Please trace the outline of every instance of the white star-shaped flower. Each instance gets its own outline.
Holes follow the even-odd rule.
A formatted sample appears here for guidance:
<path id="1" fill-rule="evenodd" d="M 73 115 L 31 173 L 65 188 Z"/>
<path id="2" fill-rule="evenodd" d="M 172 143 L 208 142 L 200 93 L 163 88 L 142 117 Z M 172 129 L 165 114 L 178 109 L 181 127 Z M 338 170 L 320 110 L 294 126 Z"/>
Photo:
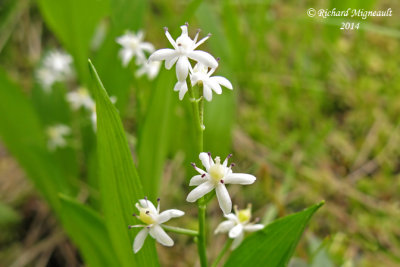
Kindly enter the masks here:
<path id="1" fill-rule="evenodd" d="M 231 213 L 223 216 L 229 219 L 219 224 L 214 232 L 216 234 L 229 232 L 229 237 L 235 240 L 233 242 L 231 248 L 232 250 L 239 246 L 242 241 L 244 237 L 244 232 L 252 232 L 260 230 L 264 228 L 264 225 L 260 224 L 256 224 L 258 219 L 254 222 L 250 222 L 251 216 L 251 204 L 249 204 L 247 208 L 248 209 L 238 210 L 236 205 L 234 208 L 235 214 Z"/>
<path id="2" fill-rule="evenodd" d="M 135 225 L 129 226 L 129 228 L 140 227 L 144 228 L 139 232 L 135 238 L 133 245 L 133 250 L 135 254 L 141 249 L 148 234 L 155 239 L 161 244 L 165 246 L 173 246 L 174 242 L 164 230 L 161 226 L 164 223 L 168 221 L 172 218 L 180 217 L 184 215 L 184 212 L 176 209 L 172 209 L 164 211 L 160 213 L 160 199 L 157 198 L 158 204 L 156 209 L 152 202 L 146 198 L 144 199 L 140 199 L 136 206 L 139 211 L 139 215 L 134 215 L 145 224 L 139 225 Z"/>
<path id="3" fill-rule="evenodd" d="M 201 152 L 199 157 L 203 165 L 206 169 L 206 171 L 199 169 L 193 162 L 192 164 L 196 171 L 201 174 L 193 177 L 190 181 L 190 186 L 198 186 L 191 191 L 187 197 L 187 202 L 194 202 L 214 189 L 215 189 L 219 204 L 224 214 L 229 214 L 232 209 L 232 203 L 228 192 L 226 188 L 225 184 L 237 184 L 246 185 L 254 183 L 256 177 L 250 174 L 238 173 L 233 173 L 231 168 L 235 165 L 233 163 L 228 167 L 228 160 L 231 156 L 231 154 L 226 158 L 222 165 L 220 162 L 220 158 L 216 157 L 214 162 L 211 157 L 210 153 Z"/>
<path id="4" fill-rule="evenodd" d="M 50 151 L 54 151 L 55 149 L 65 147 L 67 144 L 67 140 L 66 142 L 65 136 L 70 134 L 71 133 L 71 129 L 67 126 L 62 124 L 58 124 L 56 125 L 50 126 L 46 129 L 46 133 L 48 137 L 48 148 Z"/>
<path id="5" fill-rule="evenodd" d="M 204 98 L 208 101 L 212 101 L 212 90 L 218 94 L 222 94 L 222 90 L 221 85 L 231 90 L 233 89 L 233 87 L 229 80 L 221 76 L 217 76 L 209 77 L 214 73 L 215 69 L 214 67 L 208 71 L 208 67 L 201 63 L 197 63 L 193 69 L 191 76 L 190 74 L 191 82 L 192 86 L 199 84 L 203 84 L 203 94 Z M 174 88 L 175 91 L 179 91 L 179 97 L 181 101 L 188 89 L 186 83 L 178 81 Z"/>
<path id="6" fill-rule="evenodd" d="M 197 42 L 199 31 L 197 33 L 193 41 L 188 35 L 188 29 L 187 25 L 181 26 L 182 34 L 174 41 L 167 28 L 165 28 L 165 32 L 166 36 L 174 49 L 165 48 L 156 51 L 149 57 L 149 61 L 158 61 L 165 60 L 165 65 L 166 69 L 171 69 L 176 62 L 176 74 L 178 81 L 183 81 L 187 78 L 189 71 L 191 67 L 189 60 L 189 58 L 211 68 L 216 68 L 218 65 L 218 63 L 213 56 L 206 52 L 195 49 L 207 40 L 211 36 L 208 35 L 202 39 L 198 42 Z"/>
<path id="7" fill-rule="evenodd" d="M 143 31 L 138 31 L 136 35 L 134 32 L 127 31 L 125 34 L 117 38 L 116 42 L 122 46 L 119 52 L 119 55 L 122 61 L 122 64 L 125 68 L 134 56 L 136 57 L 136 64 L 143 64 L 146 60 L 145 52 L 151 53 L 154 51 L 154 47 L 151 43 L 143 41 L 144 37 Z"/>
<path id="8" fill-rule="evenodd" d="M 77 110 L 83 107 L 84 108 L 90 110 L 92 110 L 95 103 L 91 96 L 90 95 L 87 89 L 83 87 L 80 87 L 75 91 L 67 93 L 66 97 L 72 108 L 72 109 Z"/>
<path id="9" fill-rule="evenodd" d="M 156 77 L 159 72 L 161 64 L 161 62 L 159 61 L 147 61 L 143 62 L 139 69 L 135 72 L 136 77 L 140 77 L 146 74 L 149 79 L 152 80 Z"/>
<path id="10" fill-rule="evenodd" d="M 50 92 L 52 86 L 55 82 L 64 81 L 71 77 L 73 75 L 72 62 L 72 57 L 67 53 L 56 50 L 47 53 L 43 61 L 42 66 L 38 69 L 37 74 L 37 78 L 39 82 L 42 86 L 45 92 Z"/>

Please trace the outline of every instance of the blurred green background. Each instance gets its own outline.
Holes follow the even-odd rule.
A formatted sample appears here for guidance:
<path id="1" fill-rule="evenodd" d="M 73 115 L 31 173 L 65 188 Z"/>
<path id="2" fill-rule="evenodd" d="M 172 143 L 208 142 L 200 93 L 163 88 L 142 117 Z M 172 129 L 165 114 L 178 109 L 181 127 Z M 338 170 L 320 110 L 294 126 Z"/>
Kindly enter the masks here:
<path id="1" fill-rule="evenodd" d="M 179 26 L 188 21 L 191 37 L 199 27 L 203 36 L 210 32 L 214 35 L 200 48 L 221 58 L 217 73 L 228 78 L 234 85 L 233 92 L 226 90 L 206 105 L 206 130 L 205 149 L 223 157 L 232 151 L 238 171 L 253 173 L 258 177 L 257 186 L 246 188 L 240 196 L 232 189 L 233 201 L 242 207 L 252 201 L 254 213 L 266 222 L 293 212 L 324 199 L 327 203 L 314 217 L 296 252 L 292 266 L 400 266 L 400 260 L 400 161 L 400 141 L 399 128 L 400 98 L 399 53 L 400 23 L 397 12 L 400 6 L 399 1 L 264 1 L 260 0 L 186 1 L 71 0 L 62 1 L 41 0 L 0 0 L 0 7 L 0 195 L 0 266 L 80 266 L 83 261 L 78 251 L 65 233 L 54 212 L 60 210 L 57 195 L 60 191 L 76 198 L 99 211 L 95 139 L 89 120 L 85 114 L 70 111 L 64 97 L 65 93 L 81 85 L 90 87 L 91 81 L 87 65 L 87 57 L 92 59 L 110 95 L 118 96 L 117 106 L 123 121 L 144 188 L 152 198 L 159 196 L 163 199 L 163 207 L 177 207 L 193 215 L 184 200 L 188 191 L 187 180 L 194 175 L 189 163 L 196 159 L 190 109 L 187 98 L 180 102 L 176 93 L 172 91 L 175 80 L 174 72 L 163 69 L 155 81 L 134 77 L 134 63 L 124 69 L 118 57 L 119 46 L 114 39 L 128 30 L 145 30 L 145 40 L 153 43 L 156 49 L 170 47 L 162 28 L 167 25 L 175 39 L 180 33 Z M 76 75 L 74 80 L 54 86 L 52 95 L 44 94 L 34 77 L 45 51 L 61 48 L 73 56 Z M 176 237 L 177 241 L 173 248 L 157 247 L 163 266 L 192 266 L 196 258 L 196 247 L 184 237 Z M 53 154 L 38 151 L 45 140 L 44 130 L 47 125 L 60 121 L 72 127 L 74 140 L 71 146 Z M 393 17 L 371 17 L 365 20 L 345 18 L 309 18 L 306 13 L 310 7 L 317 9 L 325 8 L 379 10 L 393 9 Z M 217 203 L 210 206 L 211 228 L 220 222 Z M 223 244 L 224 237 L 218 236 L 213 238 L 210 254 L 212 258 Z M 360 22 L 359 30 L 340 30 L 341 22 Z M 182 219 L 185 225 L 196 227 L 196 220 L 187 216 Z M 97 43 L 92 38 L 104 33 Z"/>

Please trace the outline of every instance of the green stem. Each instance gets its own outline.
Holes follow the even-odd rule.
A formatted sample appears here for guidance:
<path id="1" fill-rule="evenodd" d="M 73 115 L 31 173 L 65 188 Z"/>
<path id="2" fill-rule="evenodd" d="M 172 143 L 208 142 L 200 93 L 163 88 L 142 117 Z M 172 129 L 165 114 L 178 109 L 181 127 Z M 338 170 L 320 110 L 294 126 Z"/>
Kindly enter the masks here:
<path id="1" fill-rule="evenodd" d="M 211 267 L 216 267 L 220 261 L 223 257 L 226 252 L 230 247 L 233 241 L 233 239 L 229 238 L 226 242 L 224 246 L 213 263 Z"/>
<path id="2" fill-rule="evenodd" d="M 196 236 L 196 238 L 199 234 L 198 231 L 182 228 L 178 227 L 162 225 L 162 228 L 169 232 L 173 232 L 175 233 L 187 235 L 192 236 Z"/>
<path id="3" fill-rule="evenodd" d="M 189 76 L 186 81 L 191 102 L 195 121 L 198 150 L 199 153 L 203 152 L 203 132 L 205 128 L 203 124 L 204 104 L 202 88 L 199 88 L 199 97 L 197 100 L 191 84 Z M 198 240 L 197 244 L 198 246 L 198 252 L 200 260 L 201 267 L 207 267 L 206 242 L 206 204 L 203 197 L 198 200 L 198 223 L 199 227 Z"/>

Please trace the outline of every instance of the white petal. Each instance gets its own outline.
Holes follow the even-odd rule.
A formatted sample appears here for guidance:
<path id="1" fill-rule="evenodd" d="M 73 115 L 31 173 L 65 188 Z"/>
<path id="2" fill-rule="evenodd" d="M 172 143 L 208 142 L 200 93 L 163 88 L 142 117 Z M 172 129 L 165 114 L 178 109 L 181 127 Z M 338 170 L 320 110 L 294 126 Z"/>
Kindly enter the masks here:
<path id="1" fill-rule="evenodd" d="M 119 54 L 122 61 L 123 66 L 126 67 L 131 60 L 133 56 L 134 53 L 133 52 L 131 49 L 121 49 Z"/>
<path id="2" fill-rule="evenodd" d="M 224 180 L 225 183 L 230 184 L 237 184 L 246 185 L 251 184 L 255 182 L 256 178 L 255 176 L 249 174 L 239 173 L 233 173 L 228 175 L 227 175 Z"/>
<path id="3" fill-rule="evenodd" d="M 260 224 L 248 224 L 250 225 L 245 225 L 244 227 L 244 231 L 248 232 L 252 232 L 260 230 L 264 228 L 264 225 Z"/>
<path id="4" fill-rule="evenodd" d="M 177 54 L 177 53 L 174 49 L 170 49 L 166 48 L 165 49 L 161 49 L 156 51 L 149 57 L 149 61 L 154 61 L 167 60 L 172 58 L 176 56 Z"/>
<path id="5" fill-rule="evenodd" d="M 186 85 L 186 81 L 178 81 L 175 85 L 173 90 L 176 91 L 181 91 L 184 86 Z"/>
<path id="6" fill-rule="evenodd" d="M 166 59 L 165 62 L 165 68 L 168 70 L 170 70 L 174 64 L 175 64 L 179 57 L 180 56 L 176 55 L 175 56 L 169 59 Z"/>
<path id="7" fill-rule="evenodd" d="M 169 210 L 163 211 L 157 218 L 157 223 L 161 224 L 171 219 L 172 218 L 180 217 L 184 215 L 184 212 L 176 209 L 171 209 Z"/>
<path id="8" fill-rule="evenodd" d="M 145 42 L 141 43 L 140 42 L 139 46 L 141 49 L 150 53 L 152 53 L 154 51 L 154 47 L 151 43 Z"/>
<path id="9" fill-rule="evenodd" d="M 140 199 L 139 201 L 140 205 L 141 206 L 146 209 L 149 209 L 152 214 L 158 214 L 156 209 L 152 202 L 148 200 L 144 199 Z"/>
<path id="10" fill-rule="evenodd" d="M 180 56 L 176 65 L 176 74 L 178 81 L 182 81 L 186 80 L 189 70 L 189 64 L 190 64 L 187 57 L 183 56 Z"/>
<path id="11" fill-rule="evenodd" d="M 216 82 L 210 79 L 209 78 L 207 82 L 206 82 L 210 88 L 214 90 L 216 92 L 214 93 L 221 94 L 222 94 L 222 89 L 220 85 Z"/>
<path id="12" fill-rule="evenodd" d="M 192 51 L 188 53 L 187 54 L 188 57 L 203 64 L 204 65 L 211 68 L 217 68 L 218 64 L 218 63 L 212 55 L 206 52 L 198 50 L 194 51 Z"/>
<path id="13" fill-rule="evenodd" d="M 243 240 L 244 236 L 243 232 L 236 238 L 235 238 L 232 244 L 231 249 L 232 250 L 236 249 L 241 243 Z"/>
<path id="14" fill-rule="evenodd" d="M 224 215 L 224 217 L 236 223 L 240 223 L 239 222 L 238 218 L 235 214 L 232 213 Z"/>
<path id="15" fill-rule="evenodd" d="M 208 181 L 206 182 L 201 184 L 191 191 L 188 195 L 186 200 L 189 202 L 194 202 L 198 199 L 210 192 L 210 191 L 214 189 L 214 184 Z"/>
<path id="16" fill-rule="evenodd" d="M 203 86 L 203 94 L 204 98 L 208 101 L 211 101 L 212 99 L 212 93 L 211 89 L 208 85 L 204 83 Z"/>
<path id="17" fill-rule="evenodd" d="M 229 232 L 229 237 L 232 238 L 237 238 L 239 235 L 243 233 L 243 226 L 242 224 L 238 224 L 232 228 Z"/>
<path id="18" fill-rule="evenodd" d="M 219 183 L 216 187 L 216 193 L 218 200 L 220 206 L 224 214 L 228 214 L 231 212 L 232 208 L 232 203 L 228 192 L 224 184 Z"/>
<path id="19" fill-rule="evenodd" d="M 150 232 L 151 236 L 155 238 L 159 243 L 165 246 L 173 246 L 174 242 L 162 228 L 162 227 L 158 225 L 154 225 L 154 226 L 150 228 Z"/>
<path id="20" fill-rule="evenodd" d="M 147 236 L 149 231 L 147 228 L 143 228 L 136 236 L 133 245 L 133 249 L 134 253 L 137 253 L 141 248 L 142 247 Z"/>
<path id="21" fill-rule="evenodd" d="M 189 186 L 197 186 L 207 181 L 207 178 L 206 177 L 202 177 L 202 175 L 197 175 L 193 177 L 192 177 L 190 181 Z"/>
<path id="22" fill-rule="evenodd" d="M 214 81 L 215 81 L 221 85 L 227 88 L 232 90 L 233 88 L 233 87 L 230 81 L 225 78 L 221 76 L 214 76 L 209 78 Z"/>
<path id="23" fill-rule="evenodd" d="M 221 233 L 225 233 L 231 230 L 235 225 L 236 224 L 232 221 L 230 220 L 226 220 L 228 221 L 225 221 L 219 224 L 216 229 L 215 228 L 214 234 Z"/>
<path id="24" fill-rule="evenodd" d="M 209 157 L 208 153 L 203 152 L 199 154 L 199 159 L 201 160 L 202 164 L 206 169 L 208 171 L 210 167 L 210 155 Z"/>
<path id="25" fill-rule="evenodd" d="M 186 81 L 183 87 L 182 85 L 180 92 L 179 90 L 179 100 L 181 100 L 185 97 L 184 96 L 188 90 L 188 88 L 186 84 Z"/>

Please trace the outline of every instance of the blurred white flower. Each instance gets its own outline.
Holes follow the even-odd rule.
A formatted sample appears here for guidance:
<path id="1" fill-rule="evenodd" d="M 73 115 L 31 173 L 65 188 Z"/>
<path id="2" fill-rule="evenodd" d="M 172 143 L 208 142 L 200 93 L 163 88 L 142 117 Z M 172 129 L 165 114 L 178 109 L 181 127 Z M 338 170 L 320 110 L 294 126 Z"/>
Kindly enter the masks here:
<path id="1" fill-rule="evenodd" d="M 67 140 L 66 142 L 65 136 L 70 134 L 71 133 L 71 129 L 67 126 L 62 124 L 58 124 L 56 125 L 47 127 L 46 132 L 46 133 L 48 137 L 48 148 L 50 151 L 54 151 L 55 149 L 65 147 L 67 144 Z"/>
<path id="2" fill-rule="evenodd" d="M 119 52 L 119 55 L 122 61 L 122 64 L 125 68 L 134 56 L 136 57 L 136 64 L 139 65 L 146 61 L 145 51 L 151 54 L 154 50 L 154 46 L 148 42 L 143 42 L 144 37 L 144 33 L 142 31 L 138 31 L 136 35 L 134 32 L 127 31 L 125 34 L 117 38 L 116 42 L 122 46 Z"/>
<path id="3" fill-rule="evenodd" d="M 193 41 L 188 35 L 188 30 L 187 25 L 181 26 L 182 34 L 174 41 L 167 28 L 165 28 L 165 32 L 166 36 L 174 49 L 165 48 L 156 51 L 149 57 L 149 61 L 158 61 L 165 60 L 165 65 L 166 69 L 171 69 L 173 65 L 177 62 L 176 67 L 176 73 L 178 81 L 183 81 L 186 79 L 188 74 L 191 67 L 189 60 L 189 58 L 201 63 L 206 66 L 212 68 L 216 68 L 218 65 L 218 63 L 213 56 L 206 52 L 198 50 L 195 50 L 198 46 L 205 42 L 211 35 L 208 35 L 202 39 L 198 42 L 197 42 L 199 31 L 197 33 Z"/>
<path id="4" fill-rule="evenodd" d="M 193 177 L 190 181 L 190 186 L 198 186 L 190 192 L 186 200 L 189 202 L 194 202 L 214 189 L 215 189 L 219 204 L 224 214 L 229 214 L 232 209 L 232 203 L 228 192 L 226 188 L 225 184 L 237 184 L 246 185 L 254 183 L 256 179 L 253 175 L 241 173 L 233 173 L 231 169 L 234 165 L 233 163 L 228 167 L 228 160 L 231 156 L 231 154 L 226 158 L 222 165 L 220 162 L 220 158 L 216 157 L 214 162 L 211 157 L 211 154 L 202 152 L 199 157 L 203 165 L 206 169 L 206 171 L 200 170 L 193 162 L 192 164 L 196 171 L 201 174 Z"/>
<path id="5" fill-rule="evenodd" d="M 48 52 L 43 61 L 42 65 L 37 72 L 37 77 L 44 90 L 47 92 L 50 92 L 52 85 L 56 82 L 60 81 L 65 81 L 73 75 L 72 62 L 72 57 L 68 54 L 64 52 L 56 50 Z"/>
<path id="6" fill-rule="evenodd" d="M 214 232 L 216 234 L 229 232 L 229 237 L 235 240 L 233 242 L 231 248 L 232 250 L 239 246 L 242 241 L 244 237 L 244 232 L 252 232 L 260 230 L 264 228 L 264 225 L 260 224 L 256 224 L 257 218 L 255 222 L 250 222 L 251 216 L 251 204 L 248 204 L 247 209 L 238 210 L 236 205 L 234 208 L 235 214 L 231 213 L 223 216 L 229 219 L 219 224 Z"/>
<path id="7" fill-rule="evenodd" d="M 135 254 L 141 249 L 148 234 L 149 234 L 161 244 L 165 246 L 173 246 L 174 242 L 164 230 L 161 226 L 164 223 L 168 221 L 172 218 L 180 217 L 184 215 L 184 212 L 176 209 L 172 209 L 164 211 L 160 213 L 160 200 L 157 198 L 158 204 L 156 209 L 153 203 L 146 198 L 139 200 L 139 203 L 136 203 L 136 206 L 139 211 L 139 215 L 134 215 L 145 224 L 139 225 L 132 225 L 128 228 L 140 227 L 144 227 L 137 235 L 134 241 L 133 246 L 133 250 Z"/>
<path id="8" fill-rule="evenodd" d="M 144 62 L 143 62 L 139 69 L 136 71 L 135 75 L 138 77 L 140 77 L 146 74 L 149 79 L 152 80 L 156 77 L 159 72 L 161 64 L 161 62 L 159 61 L 146 61 Z"/>
<path id="9" fill-rule="evenodd" d="M 191 82 L 192 86 L 199 84 L 203 84 L 203 94 L 204 98 L 208 101 L 212 101 L 212 90 L 218 94 L 222 94 L 222 90 L 221 85 L 231 90 L 233 89 L 233 87 L 229 80 L 221 76 L 217 76 L 209 77 L 214 73 L 215 69 L 214 67 L 208 71 L 208 67 L 198 62 L 193 69 L 191 76 Z"/>
<path id="10" fill-rule="evenodd" d="M 94 100 L 92 98 L 89 93 L 87 89 L 83 87 L 80 87 L 75 91 L 67 93 L 66 97 L 72 108 L 72 109 L 77 110 L 81 108 L 84 108 L 88 110 L 92 110 L 92 109 L 95 104 Z"/>

